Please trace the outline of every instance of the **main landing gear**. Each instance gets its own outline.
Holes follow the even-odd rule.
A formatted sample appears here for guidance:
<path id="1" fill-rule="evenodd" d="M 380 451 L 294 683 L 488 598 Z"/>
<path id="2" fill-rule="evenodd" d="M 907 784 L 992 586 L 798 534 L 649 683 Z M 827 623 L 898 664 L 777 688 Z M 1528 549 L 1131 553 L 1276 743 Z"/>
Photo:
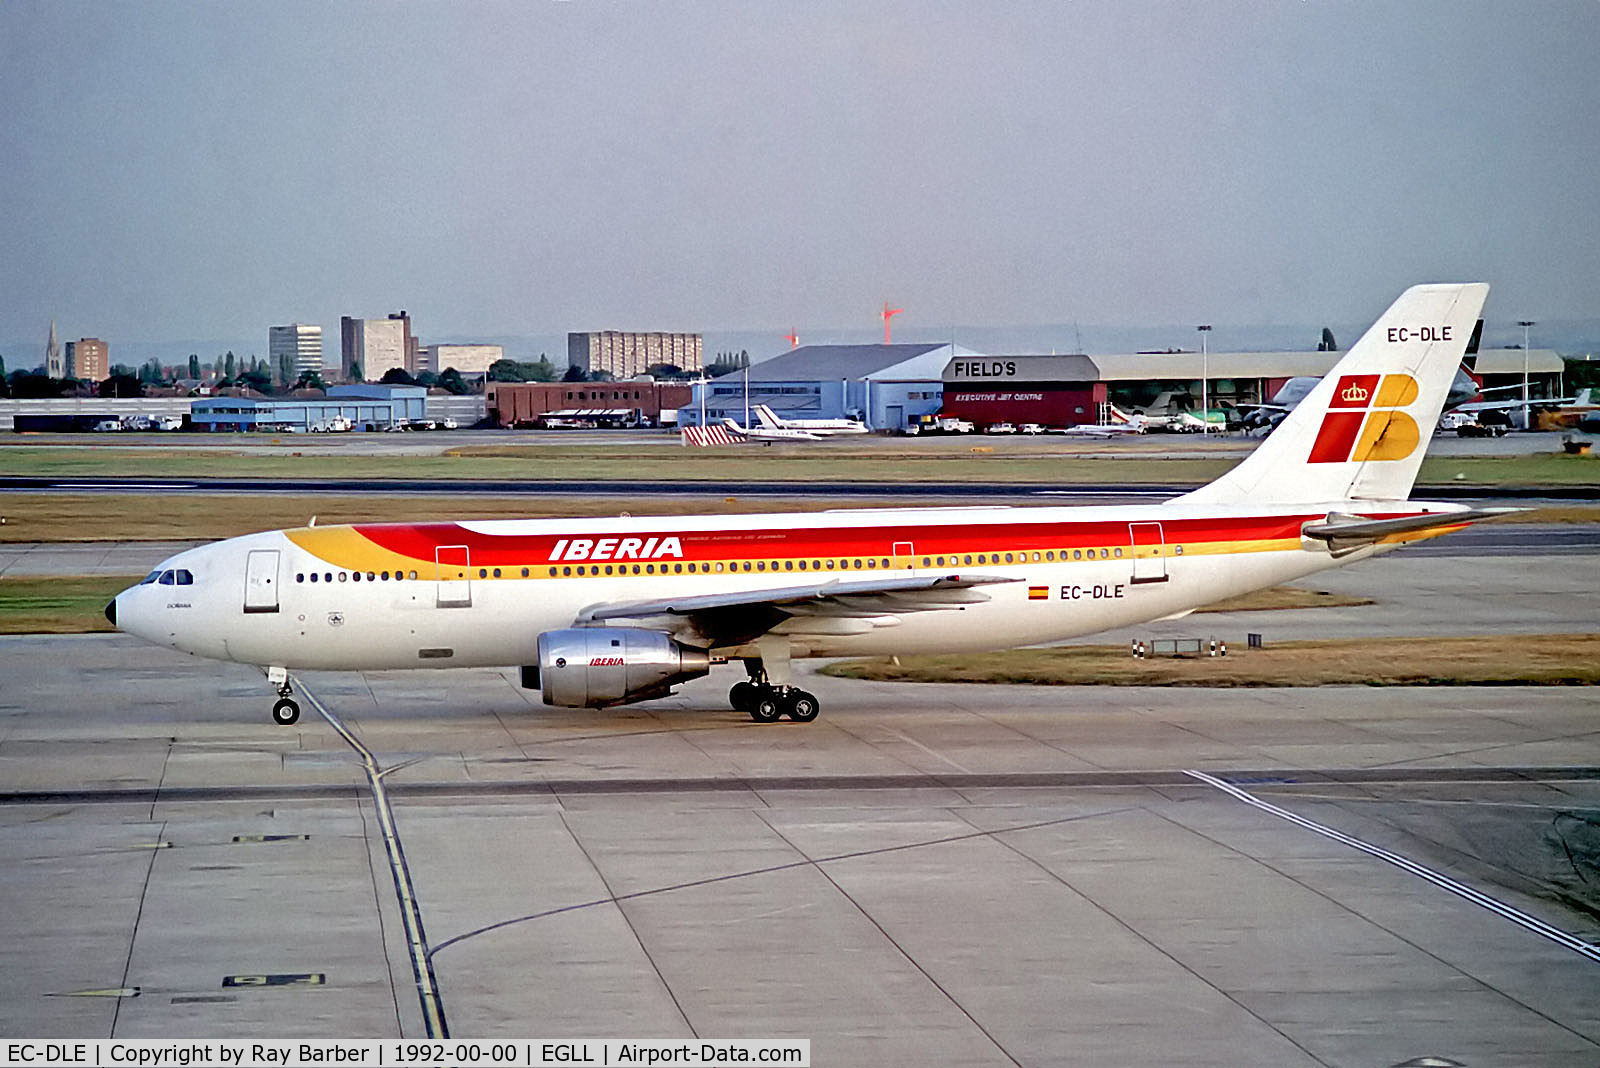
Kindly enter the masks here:
<path id="1" fill-rule="evenodd" d="M 292 697 L 293 691 L 285 669 L 281 668 L 269 668 L 268 679 L 274 686 L 279 697 L 272 710 L 272 717 L 275 723 L 285 726 L 296 724 L 300 715 L 300 707 Z"/>
<path id="2" fill-rule="evenodd" d="M 755 722 L 771 723 L 786 715 L 795 722 L 810 722 L 816 719 L 820 711 L 820 703 L 813 694 L 792 686 L 774 686 L 765 681 L 764 676 L 752 676 L 751 680 L 735 684 L 729 692 L 729 702 L 734 709 L 747 712 Z"/>

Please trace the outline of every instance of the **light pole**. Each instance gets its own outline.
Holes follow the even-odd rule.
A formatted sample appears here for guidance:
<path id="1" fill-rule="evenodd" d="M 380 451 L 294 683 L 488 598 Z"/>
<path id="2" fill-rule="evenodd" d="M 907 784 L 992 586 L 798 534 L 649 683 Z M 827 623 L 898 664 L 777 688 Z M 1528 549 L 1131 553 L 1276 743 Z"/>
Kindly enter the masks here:
<path id="1" fill-rule="evenodd" d="M 1517 324 L 1523 328 L 1524 335 L 1523 354 L 1522 410 L 1524 431 L 1531 430 L 1529 403 L 1529 332 L 1531 326 L 1536 325 L 1536 321 L 1524 320 Z"/>
<path id="2" fill-rule="evenodd" d="M 1213 327 L 1209 324 L 1196 326 L 1201 336 L 1202 348 L 1202 387 L 1201 410 L 1202 433 L 1206 435 L 1209 431 L 1208 366 L 1208 355 L 1207 336 Z"/>

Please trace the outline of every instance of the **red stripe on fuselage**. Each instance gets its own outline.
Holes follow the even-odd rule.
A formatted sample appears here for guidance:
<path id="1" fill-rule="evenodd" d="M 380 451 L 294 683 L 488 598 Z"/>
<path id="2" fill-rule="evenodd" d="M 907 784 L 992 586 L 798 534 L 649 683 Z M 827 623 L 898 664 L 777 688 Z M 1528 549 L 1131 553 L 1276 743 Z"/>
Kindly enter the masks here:
<path id="1" fill-rule="evenodd" d="M 450 523 L 360 525 L 354 529 L 378 546 L 430 565 L 439 546 L 467 545 L 473 565 L 493 566 L 548 561 L 558 542 L 634 539 L 643 542 L 678 538 L 685 561 L 705 559 L 892 556 L 896 545 L 910 543 L 916 556 L 1080 548 L 1129 544 L 1129 521 L 1162 522 L 1165 543 L 1199 545 L 1208 543 L 1298 538 L 1301 524 L 1322 515 L 1156 520 L 1146 519 L 1086 522 L 893 524 L 881 526 L 768 528 L 712 531 L 675 530 L 666 523 L 652 529 L 609 529 L 599 521 L 592 528 L 560 534 L 493 534 Z"/>

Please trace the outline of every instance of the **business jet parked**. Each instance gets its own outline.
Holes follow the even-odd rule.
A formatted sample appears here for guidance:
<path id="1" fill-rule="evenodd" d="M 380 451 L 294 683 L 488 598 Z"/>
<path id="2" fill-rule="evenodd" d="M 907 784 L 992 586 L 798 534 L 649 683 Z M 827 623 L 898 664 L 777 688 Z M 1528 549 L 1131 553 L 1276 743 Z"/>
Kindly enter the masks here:
<path id="1" fill-rule="evenodd" d="M 726 661 L 741 660 L 749 677 L 732 688 L 729 702 L 758 721 L 815 719 L 818 699 L 793 684 L 792 658 L 996 649 L 1045 643 L 1188 612 L 1222 598 L 1363 559 L 1503 512 L 1408 500 L 1429 436 L 1489 287 L 1481 284 L 1423 285 L 1409 289 L 1255 452 L 1216 482 L 1162 504 L 1150 506 L 868 510 L 741 516 L 591 518 L 302 527 L 235 538 L 179 553 L 107 605 L 107 616 L 123 631 L 193 655 L 260 666 L 280 695 L 272 713 L 280 724 L 297 721 L 291 671 L 522 665 L 520 682 L 559 707 L 599 707 L 654 698 Z"/>
<path id="2" fill-rule="evenodd" d="M 1063 428 L 1055 432 L 1069 435 L 1105 438 L 1146 433 L 1151 428 L 1144 415 L 1137 413 L 1124 413 L 1110 405 L 1110 422 L 1077 424 Z"/>
<path id="3" fill-rule="evenodd" d="M 722 421 L 723 426 L 735 439 L 766 442 L 820 441 L 819 435 L 808 431 L 784 427 L 776 427 L 759 424 L 748 428 L 740 425 L 730 418 Z"/>
<path id="4" fill-rule="evenodd" d="M 862 435 L 869 432 L 865 424 L 855 419 L 831 419 L 781 418 L 766 404 L 756 404 L 752 409 L 762 427 L 775 430 L 783 429 L 803 431 L 818 437 L 831 436 Z"/>

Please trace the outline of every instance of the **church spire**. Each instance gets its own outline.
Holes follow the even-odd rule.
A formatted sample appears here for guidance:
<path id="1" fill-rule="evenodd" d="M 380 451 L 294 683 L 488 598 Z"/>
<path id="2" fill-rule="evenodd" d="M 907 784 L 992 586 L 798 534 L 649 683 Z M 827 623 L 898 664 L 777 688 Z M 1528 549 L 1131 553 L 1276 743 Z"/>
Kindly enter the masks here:
<path id="1" fill-rule="evenodd" d="M 55 323 L 52 317 L 50 324 L 49 334 L 46 351 L 45 370 L 48 377 L 58 379 L 64 377 L 65 373 L 58 341 Z"/>

